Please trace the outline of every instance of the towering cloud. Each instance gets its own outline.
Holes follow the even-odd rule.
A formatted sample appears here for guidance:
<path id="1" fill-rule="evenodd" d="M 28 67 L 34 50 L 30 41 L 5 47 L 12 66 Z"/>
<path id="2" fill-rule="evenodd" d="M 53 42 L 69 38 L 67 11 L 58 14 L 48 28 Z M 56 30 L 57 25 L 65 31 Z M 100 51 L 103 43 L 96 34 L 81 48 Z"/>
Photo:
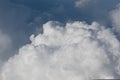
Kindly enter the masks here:
<path id="1" fill-rule="evenodd" d="M 80 80 L 101 79 L 118 78 L 120 75 L 120 62 L 119 64 L 120 58 L 120 44 L 116 37 L 112 32 L 111 29 L 107 29 L 103 26 L 100 26 L 98 23 L 94 22 L 90 25 L 86 24 L 85 22 L 81 22 L 77 21 L 72 23 L 67 23 L 64 27 L 57 24 L 59 23 L 50 21 L 43 25 L 43 34 L 40 34 L 36 36 L 33 35 L 30 37 L 31 43 L 26 45 L 21 48 L 20 49 L 18 54 L 13 57 L 10 58 L 6 64 L 2 67 L 0 75 L 0 80 Z"/>

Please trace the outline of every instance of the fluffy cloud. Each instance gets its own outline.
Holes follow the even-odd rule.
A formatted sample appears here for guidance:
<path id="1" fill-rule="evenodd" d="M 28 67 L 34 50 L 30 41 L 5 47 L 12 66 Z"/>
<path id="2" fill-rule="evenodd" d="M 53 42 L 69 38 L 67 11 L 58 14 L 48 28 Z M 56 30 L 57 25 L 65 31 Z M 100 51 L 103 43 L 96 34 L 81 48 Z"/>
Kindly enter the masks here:
<path id="1" fill-rule="evenodd" d="M 89 3 L 89 1 L 93 1 L 91 0 L 77 0 L 75 3 L 76 8 L 77 7 L 81 7 Z"/>
<path id="2" fill-rule="evenodd" d="M 30 37 L 31 43 L 24 46 L 19 50 L 19 54 L 14 56 L 10 58 L 6 64 L 2 67 L 0 75 L 0 80 L 83 80 L 98 79 L 118 78 L 119 75 L 120 77 L 120 62 L 119 64 L 120 58 L 120 44 L 118 40 L 111 30 L 99 25 L 98 23 L 94 22 L 90 25 L 86 24 L 85 22 L 81 22 L 77 21 L 72 23 L 67 23 L 64 27 L 57 24 L 59 23 L 50 21 L 43 25 L 43 34 L 40 34 L 36 36 L 33 35 Z"/>
<path id="3" fill-rule="evenodd" d="M 119 33 L 120 33 L 120 4 L 118 4 L 116 9 L 111 12 L 112 21 L 114 26 L 113 28 L 115 28 L 113 29 Z"/>

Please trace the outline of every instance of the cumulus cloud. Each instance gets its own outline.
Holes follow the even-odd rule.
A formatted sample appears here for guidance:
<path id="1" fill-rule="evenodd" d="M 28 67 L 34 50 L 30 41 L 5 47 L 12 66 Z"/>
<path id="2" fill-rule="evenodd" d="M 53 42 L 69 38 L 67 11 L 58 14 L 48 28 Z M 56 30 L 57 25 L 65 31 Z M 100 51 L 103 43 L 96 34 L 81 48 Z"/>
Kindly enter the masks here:
<path id="1" fill-rule="evenodd" d="M 93 0 L 77 0 L 75 3 L 76 8 L 77 7 L 81 7 L 87 4 L 91 1 Z"/>
<path id="2" fill-rule="evenodd" d="M 80 80 L 101 79 L 109 79 L 118 78 L 119 75 L 120 77 L 120 62 L 119 64 L 120 58 L 120 44 L 118 40 L 111 30 L 102 26 L 95 22 L 94 22 L 90 25 L 89 25 L 84 22 L 80 22 L 78 21 L 70 23 L 66 23 L 65 27 L 58 25 L 58 22 L 54 22 L 50 21 L 43 25 L 43 34 L 40 34 L 36 36 L 33 35 L 30 37 L 31 43 L 24 46 L 19 50 L 19 54 L 12 57 L 5 64 L 2 68 L 1 70 L 2 70 L 0 74 L 0 80 Z"/>
<path id="3" fill-rule="evenodd" d="M 115 27 L 113 27 L 115 31 L 118 31 L 116 32 L 120 33 L 120 4 L 118 4 L 116 8 L 116 10 L 115 8 L 112 12 L 111 10 L 111 14 L 113 25 Z"/>

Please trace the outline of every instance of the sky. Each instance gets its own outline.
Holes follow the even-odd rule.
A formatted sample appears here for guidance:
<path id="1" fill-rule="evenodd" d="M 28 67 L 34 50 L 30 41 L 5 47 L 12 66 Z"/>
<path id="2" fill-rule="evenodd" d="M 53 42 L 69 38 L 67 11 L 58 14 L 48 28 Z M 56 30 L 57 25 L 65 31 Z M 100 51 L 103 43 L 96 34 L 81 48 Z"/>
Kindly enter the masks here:
<path id="1" fill-rule="evenodd" d="M 102 79 L 113 79 L 120 78 L 120 47 L 120 0 L 0 0 L 0 80 L 79 80 Z"/>

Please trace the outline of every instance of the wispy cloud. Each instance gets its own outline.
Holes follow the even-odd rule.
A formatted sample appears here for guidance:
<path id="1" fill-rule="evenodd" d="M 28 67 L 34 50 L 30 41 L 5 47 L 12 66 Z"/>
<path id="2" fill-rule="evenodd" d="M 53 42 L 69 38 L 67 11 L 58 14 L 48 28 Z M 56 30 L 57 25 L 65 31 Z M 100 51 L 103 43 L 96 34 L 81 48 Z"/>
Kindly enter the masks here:
<path id="1" fill-rule="evenodd" d="M 0 30 L 0 63 L 1 63 L 5 56 L 6 55 L 7 55 L 12 47 L 12 41 L 10 37 L 9 35 L 8 37 L 8 35 L 4 33 Z"/>
<path id="2" fill-rule="evenodd" d="M 75 6 L 78 7 L 82 7 L 88 4 L 89 4 L 90 1 L 95 1 L 93 0 L 76 0 L 75 2 Z"/>
<path id="3" fill-rule="evenodd" d="M 113 23 L 113 27 L 114 25 L 113 29 L 119 33 L 120 33 L 120 4 L 118 4 L 116 8 L 117 9 L 112 10 L 110 14 L 111 14 L 112 21 Z"/>

